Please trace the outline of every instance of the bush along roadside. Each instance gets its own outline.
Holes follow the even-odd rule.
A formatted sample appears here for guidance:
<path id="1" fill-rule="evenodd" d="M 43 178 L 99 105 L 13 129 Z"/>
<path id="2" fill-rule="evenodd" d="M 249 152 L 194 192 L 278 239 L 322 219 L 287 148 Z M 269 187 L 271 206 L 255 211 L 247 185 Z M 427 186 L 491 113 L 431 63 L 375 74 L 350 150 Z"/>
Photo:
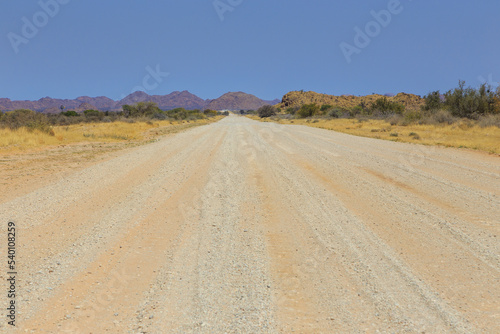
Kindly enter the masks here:
<path id="1" fill-rule="evenodd" d="M 0 128 L 7 128 L 12 130 L 16 130 L 20 128 L 25 128 L 32 132 L 36 130 L 53 135 L 52 126 L 62 126 L 83 123 L 106 123 L 118 121 L 129 122 L 157 120 L 185 120 L 189 121 L 201 119 L 206 119 L 220 115 L 227 116 L 228 114 L 209 109 L 202 111 L 197 109 L 193 110 L 187 110 L 183 108 L 177 108 L 170 110 L 161 110 L 155 103 L 149 102 L 140 102 L 133 105 L 124 105 L 119 112 L 93 110 L 86 110 L 80 113 L 72 110 L 64 111 L 57 114 L 46 114 L 26 109 L 22 109 L 6 112 L 0 112 Z"/>
<path id="2" fill-rule="evenodd" d="M 431 92 L 423 98 L 423 103 L 420 108 L 407 109 L 405 105 L 382 97 L 369 104 L 362 103 L 351 108 L 346 108 L 329 104 L 319 105 L 315 103 L 289 107 L 283 112 L 276 115 L 258 115 L 262 117 L 294 118 L 299 119 L 307 118 L 326 119 L 343 118 L 374 119 L 385 120 L 392 125 L 426 124 L 435 125 L 453 124 L 457 122 L 472 121 L 482 127 L 495 126 L 500 127 L 500 87 L 495 91 L 485 83 L 478 88 L 465 87 L 465 81 L 459 81 L 458 87 L 442 94 L 438 91 Z"/>

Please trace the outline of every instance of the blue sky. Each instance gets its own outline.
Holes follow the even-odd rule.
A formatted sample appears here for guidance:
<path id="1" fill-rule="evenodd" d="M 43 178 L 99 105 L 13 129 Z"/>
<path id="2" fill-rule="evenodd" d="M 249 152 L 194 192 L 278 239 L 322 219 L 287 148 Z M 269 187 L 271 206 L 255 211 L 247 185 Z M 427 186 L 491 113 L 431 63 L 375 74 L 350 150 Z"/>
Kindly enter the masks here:
<path id="1" fill-rule="evenodd" d="M 37 99 L 47 96 L 58 98 L 74 98 L 84 95 L 109 97 L 117 100 L 140 86 L 149 94 L 167 94 L 176 90 L 187 90 L 203 98 L 215 98 L 229 91 L 244 91 L 266 99 L 280 98 L 289 91 L 302 89 L 335 95 L 408 92 L 422 95 L 434 90 L 445 91 L 455 87 L 459 79 L 465 80 L 469 86 L 478 86 L 482 81 L 500 82 L 500 19 L 500 0 L 470 1 L 400 0 L 378 0 L 374 1 L 290 0 L 189 0 L 182 1 L 142 0 L 99 1 L 95 0 L 26 0 L 21 1 L 2 1 L 0 7 L 0 96 L 15 99 Z M 349 45 L 358 50 L 346 58 L 340 45 Z M 369 41 L 358 36 L 356 45 L 356 26 L 366 35 L 368 25 Z M 158 69 L 162 73 L 155 78 L 148 73 Z M 380 14 L 378 22 L 371 12 Z"/>

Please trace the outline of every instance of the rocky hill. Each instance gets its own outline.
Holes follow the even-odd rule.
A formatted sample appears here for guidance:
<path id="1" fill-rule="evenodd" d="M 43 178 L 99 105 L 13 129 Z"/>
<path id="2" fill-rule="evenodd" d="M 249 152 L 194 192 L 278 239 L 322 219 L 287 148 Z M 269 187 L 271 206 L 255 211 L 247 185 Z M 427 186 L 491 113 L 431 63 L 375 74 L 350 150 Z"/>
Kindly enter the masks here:
<path id="1" fill-rule="evenodd" d="M 191 93 L 187 91 L 181 91 L 183 92 L 176 91 L 171 93 L 167 95 L 149 95 L 142 91 L 138 91 L 129 95 L 120 101 L 116 102 L 116 108 L 119 109 L 122 105 L 129 104 L 133 104 L 139 102 L 156 102 L 161 109 L 171 109 L 179 107 L 182 107 L 186 109 L 203 109 L 206 105 L 206 101 Z"/>
<path id="2" fill-rule="evenodd" d="M 137 91 L 118 101 L 103 96 L 95 97 L 82 96 L 72 100 L 68 99 L 56 99 L 47 97 L 34 101 L 13 101 L 7 98 L 0 98 L 0 111 L 8 111 L 18 109 L 29 109 L 42 112 L 53 113 L 59 111 L 61 106 L 68 110 L 80 111 L 90 109 L 117 111 L 120 110 L 122 105 L 149 101 L 157 103 L 160 108 L 165 110 L 180 107 L 188 109 L 202 109 L 227 110 L 256 109 L 265 104 L 278 104 L 279 100 L 268 101 L 262 100 L 253 95 L 241 92 L 227 93 L 216 99 L 212 100 L 205 100 L 187 91 L 175 91 L 166 95 L 150 95 L 141 91 Z"/>
<path id="3" fill-rule="evenodd" d="M 83 103 L 87 103 L 92 106 L 96 109 L 106 110 L 115 108 L 117 102 L 107 97 L 103 96 L 95 97 L 81 96 L 76 99 L 78 102 Z"/>
<path id="4" fill-rule="evenodd" d="M 45 97 L 35 101 L 12 101 L 8 98 L 4 98 L 0 99 L 0 110 L 5 111 L 20 109 L 28 109 L 38 111 L 43 111 L 47 109 L 53 110 L 57 109 L 62 105 L 67 109 L 75 109 L 83 102 L 76 100 L 58 99 L 54 99 L 49 97 Z"/>
<path id="5" fill-rule="evenodd" d="M 157 103 L 161 109 L 172 109 L 178 107 L 182 107 L 186 109 L 205 109 L 206 101 L 195 95 L 187 91 L 176 91 L 166 95 L 156 95 L 152 96 L 152 101 Z"/>
<path id="6" fill-rule="evenodd" d="M 89 103 L 85 102 L 83 102 L 79 107 L 75 109 L 75 111 L 80 112 L 82 112 L 86 110 L 94 110 L 98 109 L 98 108 L 94 106 Z"/>
<path id="7" fill-rule="evenodd" d="M 328 104 L 334 106 L 349 109 L 362 103 L 368 106 L 378 99 L 385 96 L 377 94 L 364 96 L 344 95 L 338 96 L 318 93 L 310 91 L 306 92 L 298 91 L 293 91 L 284 95 L 281 102 L 278 106 L 282 108 L 301 106 L 305 104 L 310 104 L 314 103 L 318 105 Z M 402 103 L 409 110 L 418 110 L 423 103 L 423 99 L 419 96 L 412 94 L 400 93 L 394 96 L 386 96 L 388 100 Z"/>
<path id="8" fill-rule="evenodd" d="M 216 110 L 254 110 L 259 108 L 267 104 L 276 104 L 276 101 L 268 101 L 262 100 L 257 97 L 253 95 L 242 92 L 229 92 L 214 100 L 209 100 L 205 108 Z"/>

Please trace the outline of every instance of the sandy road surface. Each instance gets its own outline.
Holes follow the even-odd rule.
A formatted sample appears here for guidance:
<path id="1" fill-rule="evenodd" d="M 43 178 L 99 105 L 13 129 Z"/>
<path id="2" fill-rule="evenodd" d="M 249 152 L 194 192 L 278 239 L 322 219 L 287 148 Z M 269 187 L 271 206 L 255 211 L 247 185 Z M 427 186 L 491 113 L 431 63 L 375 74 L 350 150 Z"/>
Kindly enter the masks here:
<path id="1" fill-rule="evenodd" d="M 232 115 L 215 124 L 195 128 L 148 145 L 126 150 L 114 157 L 73 172 L 23 194 L 4 198 L 0 203 L 2 236 L 6 236 L 7 221 L 15 221 L 18 229 L 18 332 L 53 333 L 362 333 L 367 332 L 500 333 L 500 158 L 480 153 L 396 143 L 350 136 L 320 129 L 257 122 Z M 1 269 L 2 291 L 6 291 L 5 269 Z M 1 257 L 6 259 L 6 247 L 2 246 Z M 6 321 L 2 321 L 0 331 L 7 330 Z"/>

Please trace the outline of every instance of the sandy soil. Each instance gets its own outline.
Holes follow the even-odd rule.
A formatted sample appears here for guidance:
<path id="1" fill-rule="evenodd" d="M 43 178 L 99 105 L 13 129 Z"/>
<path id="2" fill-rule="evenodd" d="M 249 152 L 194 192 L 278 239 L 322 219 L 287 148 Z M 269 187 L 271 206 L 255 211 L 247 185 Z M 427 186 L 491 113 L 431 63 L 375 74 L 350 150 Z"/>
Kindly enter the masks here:
<path id="1" fill-rule="evenodd" d="M 185 131 L 142 146 L 105 152 L 95 157 L 76 159 L 67 151 L 48 156 L 2 157 L 0 209 L 1 232 L 5 240 L 8 220 L 16 222 L 18 234 L 18 332 L 39 333 L 399 333 L 500 333 L 500 158 L 476 152 L 382 141 L 307 127 L 258 122 L 232 115 L 219 122 Z M 7 291 L 4 269 L 0 273 L 1 291 Z M 6 246 L 1 246 L 0 255 L 6 260 Z M 0 331 L 9 329 L 3 316 Z"/>

